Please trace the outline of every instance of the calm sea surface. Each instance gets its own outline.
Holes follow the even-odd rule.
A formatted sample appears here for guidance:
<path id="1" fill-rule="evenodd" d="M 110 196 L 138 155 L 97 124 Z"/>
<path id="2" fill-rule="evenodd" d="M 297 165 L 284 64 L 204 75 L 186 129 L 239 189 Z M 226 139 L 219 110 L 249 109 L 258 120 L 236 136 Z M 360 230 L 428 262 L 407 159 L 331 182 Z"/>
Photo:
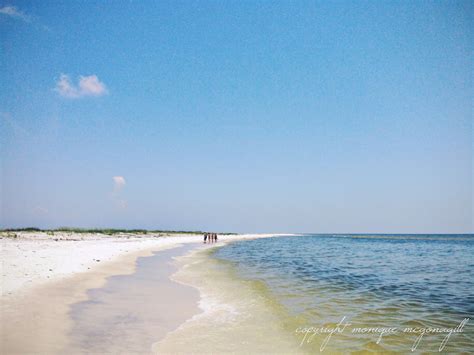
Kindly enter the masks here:
<path id="1" fill-rule="evenodd" d="M 420 332 L 426 331 L 416 349 L 421 352 L 437 352 L 447 333 L 429 333 L 428 328 L 455 328 L 466 318 L 472 318 L 474 314 L 474 237 L 470 235 L 305 235 L 252 240 L 232 243 L 216 250 L 212 257 L 226 264 L 231 264 L 239 278 L 266 285 L 265 295 L 284 307 L 288 315 L 287 324 L 295 328 L 295 336 L 303 336 L 299 332 L 306 327 L 336 326 L 342 319 L 351 324 L 341 334 L 334 334 L 325 349 L 344 352 L 357 350 L 409 352 Z M 462 332 L 452 333 L 443 351 L 448 352 L 474 352 L 473 320 L 469 320 Z M 352 330 L 358 327 L 385 327 L 397 328 L 395 332 L 384 337 L 378 343 L 375 334 L 360 334 Z M 325 335 L 318 335 L 302 344 L 302 350 L 312 351 L 320 348 Z"/>

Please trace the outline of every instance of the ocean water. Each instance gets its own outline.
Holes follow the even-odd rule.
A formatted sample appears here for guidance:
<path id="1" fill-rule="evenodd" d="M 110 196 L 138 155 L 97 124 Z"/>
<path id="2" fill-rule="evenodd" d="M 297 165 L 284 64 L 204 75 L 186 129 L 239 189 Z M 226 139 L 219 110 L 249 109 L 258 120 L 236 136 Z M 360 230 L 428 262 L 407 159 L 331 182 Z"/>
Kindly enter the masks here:
<path id="1" fill-rule="evenodd" d="M 236 328 L 245 328 L 249 332 L 268 333 L 264 341 L 283 344 L 281 335 L 265 328 L 279 326 L 279 334 L 291 335 L 285 342 L 291 352 L 318 353 L 322 350 L 326 353 L 408 353 L 413 350 L 422 353 L 474 353 L 474 237 L 470 235 L 303 235 L 235 242 L 209 252 L 212 262 L 201 260 L 203 267 L 200 276 L 221 279 L 218 291 L 199 287 L 201 291 L 213 296 L 216 305 L 220 301 L 233 307 L 237 315 L 245 314 L 248 321 L 235 322 Z M 271 324 L 261 318 L 271 313 L 277 315 Z M 255 316 L 256 309 L 260 309 L 261 315 Z M 193 283 L 191 276 L 187 282 Z"/>

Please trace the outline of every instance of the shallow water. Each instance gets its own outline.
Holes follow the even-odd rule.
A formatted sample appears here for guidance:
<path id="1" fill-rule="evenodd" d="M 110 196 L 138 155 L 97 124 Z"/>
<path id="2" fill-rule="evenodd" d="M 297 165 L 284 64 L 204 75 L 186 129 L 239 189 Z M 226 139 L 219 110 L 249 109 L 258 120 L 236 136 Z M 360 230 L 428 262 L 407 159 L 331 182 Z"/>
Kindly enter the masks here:
<path id="1" fill-rule="evenodd" d="M 427 327 L 442 328 L 456 328 L 463 319 L 472 317 L 474 313 L 474 237 L 469 235 L 413 235 L 308 235 L 304 236 L 272 238 L 233 243 L 215 251 L 214 258 L 233 271 L 233 277 L 261 285 L 253 290 L 267 299 L 267 303 L 281 304 L 286 331 L 303 341 L 304 330 L 314 326 L 313 332 L 323 326 L 334 328 L 343 318 L 345 323 L 350 323 L 343 331 L 332 335 L 324 348 L 325 352 L 410 352 L 421 332 L 428 332 Z M 453 333 L 442 351 L 449 353 L 474 352 L 474 336 L 472 320 L 463 327 L 463 333 Z M 416 348 L 420 352 L 437 352 L 447 333 L 425 334 Z M 306 337 L 299 350 L 318 353 L 328 334 L 318 334 L 313 337 Z M 363 327 L 382 328 L 396 328 L 392 334 L 383 336 L 377 345 L 381 329 L 375 329 L 369 334 L 360 334 Z"/>
<path id="2" fill-rule="evenodd" d="M 203 250 L 179 258 L 180 269 L 173 275 L 173 279 L 196 288 L 200 291 L 201 299 L 199 303 L 202 312 L 194 316 L 153 346 L 154 353 L 167 354 L 220 354 L 224 353 L 241 354 L 296 354 L 300 352 L 295 338 L 285 329 L 287 317 L 285 310 L 278 302 L 273 302 L 267 294 L 267 287 L 258 281 L 240 279 L 231 264 L 212 258 L 212 249 Z"/>

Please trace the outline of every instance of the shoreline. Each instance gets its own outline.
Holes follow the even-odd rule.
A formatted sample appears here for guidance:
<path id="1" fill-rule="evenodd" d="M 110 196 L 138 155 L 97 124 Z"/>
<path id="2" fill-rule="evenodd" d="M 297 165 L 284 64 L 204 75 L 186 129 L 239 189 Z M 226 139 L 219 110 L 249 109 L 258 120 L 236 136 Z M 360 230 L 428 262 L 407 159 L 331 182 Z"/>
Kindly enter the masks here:
<path id="1" fill-rule="evenodd" d="M 152 347 L 152 353 L 157 354 L 187 354 L 191 348 L 194 353 L 225 353 L 242 354 L 275 353 L 296 354 L 303 353 L 296 342 L 291 330 L 287 321 L 287 313 L 284 307 L 269 297 L 268 290 L 262 282 L 248 280 L 239 276 L 237 270 L 229 263 L 213 257 L 214 253 L 225 243 L 207 248 L 195 249 L 188 253 L 177 258 L 178 270 L 171 275 L 171 279 L 179 283 L 193 288 L 199 291 L 199 308 L 200 312 L 195 314 L 184 322 L 177 328 L 167 333 L 164 338 L 155 342 Z"/>
<path id="2" fill-rule="evenodd" d="M 176 235 L 172 236 L 119 238 L 96 236 L 87 239 L 82 236 L 70 234 L 64 239 L 56 241 L 47 236 L 28 235 L 15 239 L 3 238 L 1 242 L 2 266 L 2 326 L 3 330 L 2 353 L 20 353 L 31 352 L 58 353 L 68 345 L 68 334 L 74 324 L 69 313 L 72 305 L 88 300 L 87 290 L 103 287 L 109 277 L 119 275 L 129 275 L 135 272 L 138 258 L 152 256 L 154 252 L 170 249 L 189 243 L 202 243 L 202 236 Z M 275 234 L 244 235 L 222 236 L 212 247 L 220 246 L 225 243 L 240 240 L 279 236 Z M 56 265 L 58 269 L 50 269 L 52 264 Z M 28 342 L 25 342 L 25 334 L 28 334 Z"/>
<path id="3" fill-rule="evenodd" d="M 128 275 L 118 275 L 109 277 L 103 287 L 88 290 L 88 296 L 87 300 L 72 305 L 69 312 L 74 324 L 69 336 L 69 344 L 61 353 L 87 354 L 94 353 L 150 353 L 151 347 L 153 343 L 162 339 L 170 332 L 177 328 L 188 319 L 199 312 L 198 304 L 200 296 L 198 291 L 192 287 L 175 282 L 169 277 L 179 269 L 175 259 L 192 251 L 203 248 L 200 243 L 187 243 L 175 248 L 154 252 L 152 256 L 137 258 L 135 273 Z"/>

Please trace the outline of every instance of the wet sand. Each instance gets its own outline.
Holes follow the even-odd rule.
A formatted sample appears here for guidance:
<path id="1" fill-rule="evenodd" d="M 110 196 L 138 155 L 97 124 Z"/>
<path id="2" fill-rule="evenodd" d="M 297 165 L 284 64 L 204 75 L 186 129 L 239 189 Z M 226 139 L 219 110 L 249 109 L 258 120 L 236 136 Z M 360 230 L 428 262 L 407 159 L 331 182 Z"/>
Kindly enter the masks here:
<path id="1" fill-rule="evenodd" d="M 131 275 L 114 276 L 109 278 L 103 288 L 88 290 L 88 300 L 72 305 L 70 314 L 74 324 L 70 334 L 70 342 L 64 351 L 68 353 L 149 353 L 153 343 L 162 339 L 167 333 L 176 329 L 181 324 L 199 312 L 198 303 L 200 293 L 194 288 L 173 281 L 169 278 L 177 269 L 173 258 L 181 256 L 196 248 L 197 244 L 189 244 L 174 249 L 158 252 L 154 256 L 138 259 L 136 271 Z"/>
<path id="2" fill-rule="evenodd" d="M 75 321 L 79 320 L 77 311 L 74 315 L 75 304 L 86 302 L 83 306 L 85 310 L 89 296 L 94 296 L 94 289 L 106 286 L 109 279 L 114 280 L 110 275 L 129 275 L 135 272 L 137 263 L 143 264 L 147 258 L 140 257 L 153 255 L 153 250 L 142 250 L 124 255 L 112 263 L 103 264 L 88 272 L 77 274 L 69 278 L 47 283 L 41 286 L 15 293 L 14 297 L 2 297 L 1 312 L 1 341 L 0 354 L 23 354 L 40 353 L 47 354 L 70 353 L 80 353 L 83 346 L 87 347 L 81 340 L 80 328 L 76 327 Z M 194 298 L 196 293 L 183 293 L 183 299 L 189 304 L 182 313 L 173 307 L 173 312 L 177 314 L 175 320 L 168 318 L 163 318 L 162 328 L 156 332 L 158 338 L 167 326 L 166 322 L 170 321 L 171 327 L 182 319 L 189 311 L 191 315 L 194 310 Z M 173 268 L 158 256 L 158 261 L 164 261 L 161 268 L 156 264 L 156 269 L 161 269 L 158 278 L 164 279 L 165 275 L 169 276 Z M 157 300 L 152 306 L 160 308 L 160 302 L 166 302 L 166 291 L 162 296 L 160 292 L 154 294 Z M 176 290 L 167 283 L 163 282 L 164 289 L 170 294 Z M 202 245 L 197 243 L 187 244 L 188 247 Z M 165 247 L 175 249 L 179 244 Z M 96 311 L 102 307 L 107 308 L 102 305 L 94 310 Z M 170 258 L 173 254 L 165 254 Z M 162 249 L 155 257 L 161 252 L 167 252 Z M 82 325 L 85 320 L 81 317 Z"/>

